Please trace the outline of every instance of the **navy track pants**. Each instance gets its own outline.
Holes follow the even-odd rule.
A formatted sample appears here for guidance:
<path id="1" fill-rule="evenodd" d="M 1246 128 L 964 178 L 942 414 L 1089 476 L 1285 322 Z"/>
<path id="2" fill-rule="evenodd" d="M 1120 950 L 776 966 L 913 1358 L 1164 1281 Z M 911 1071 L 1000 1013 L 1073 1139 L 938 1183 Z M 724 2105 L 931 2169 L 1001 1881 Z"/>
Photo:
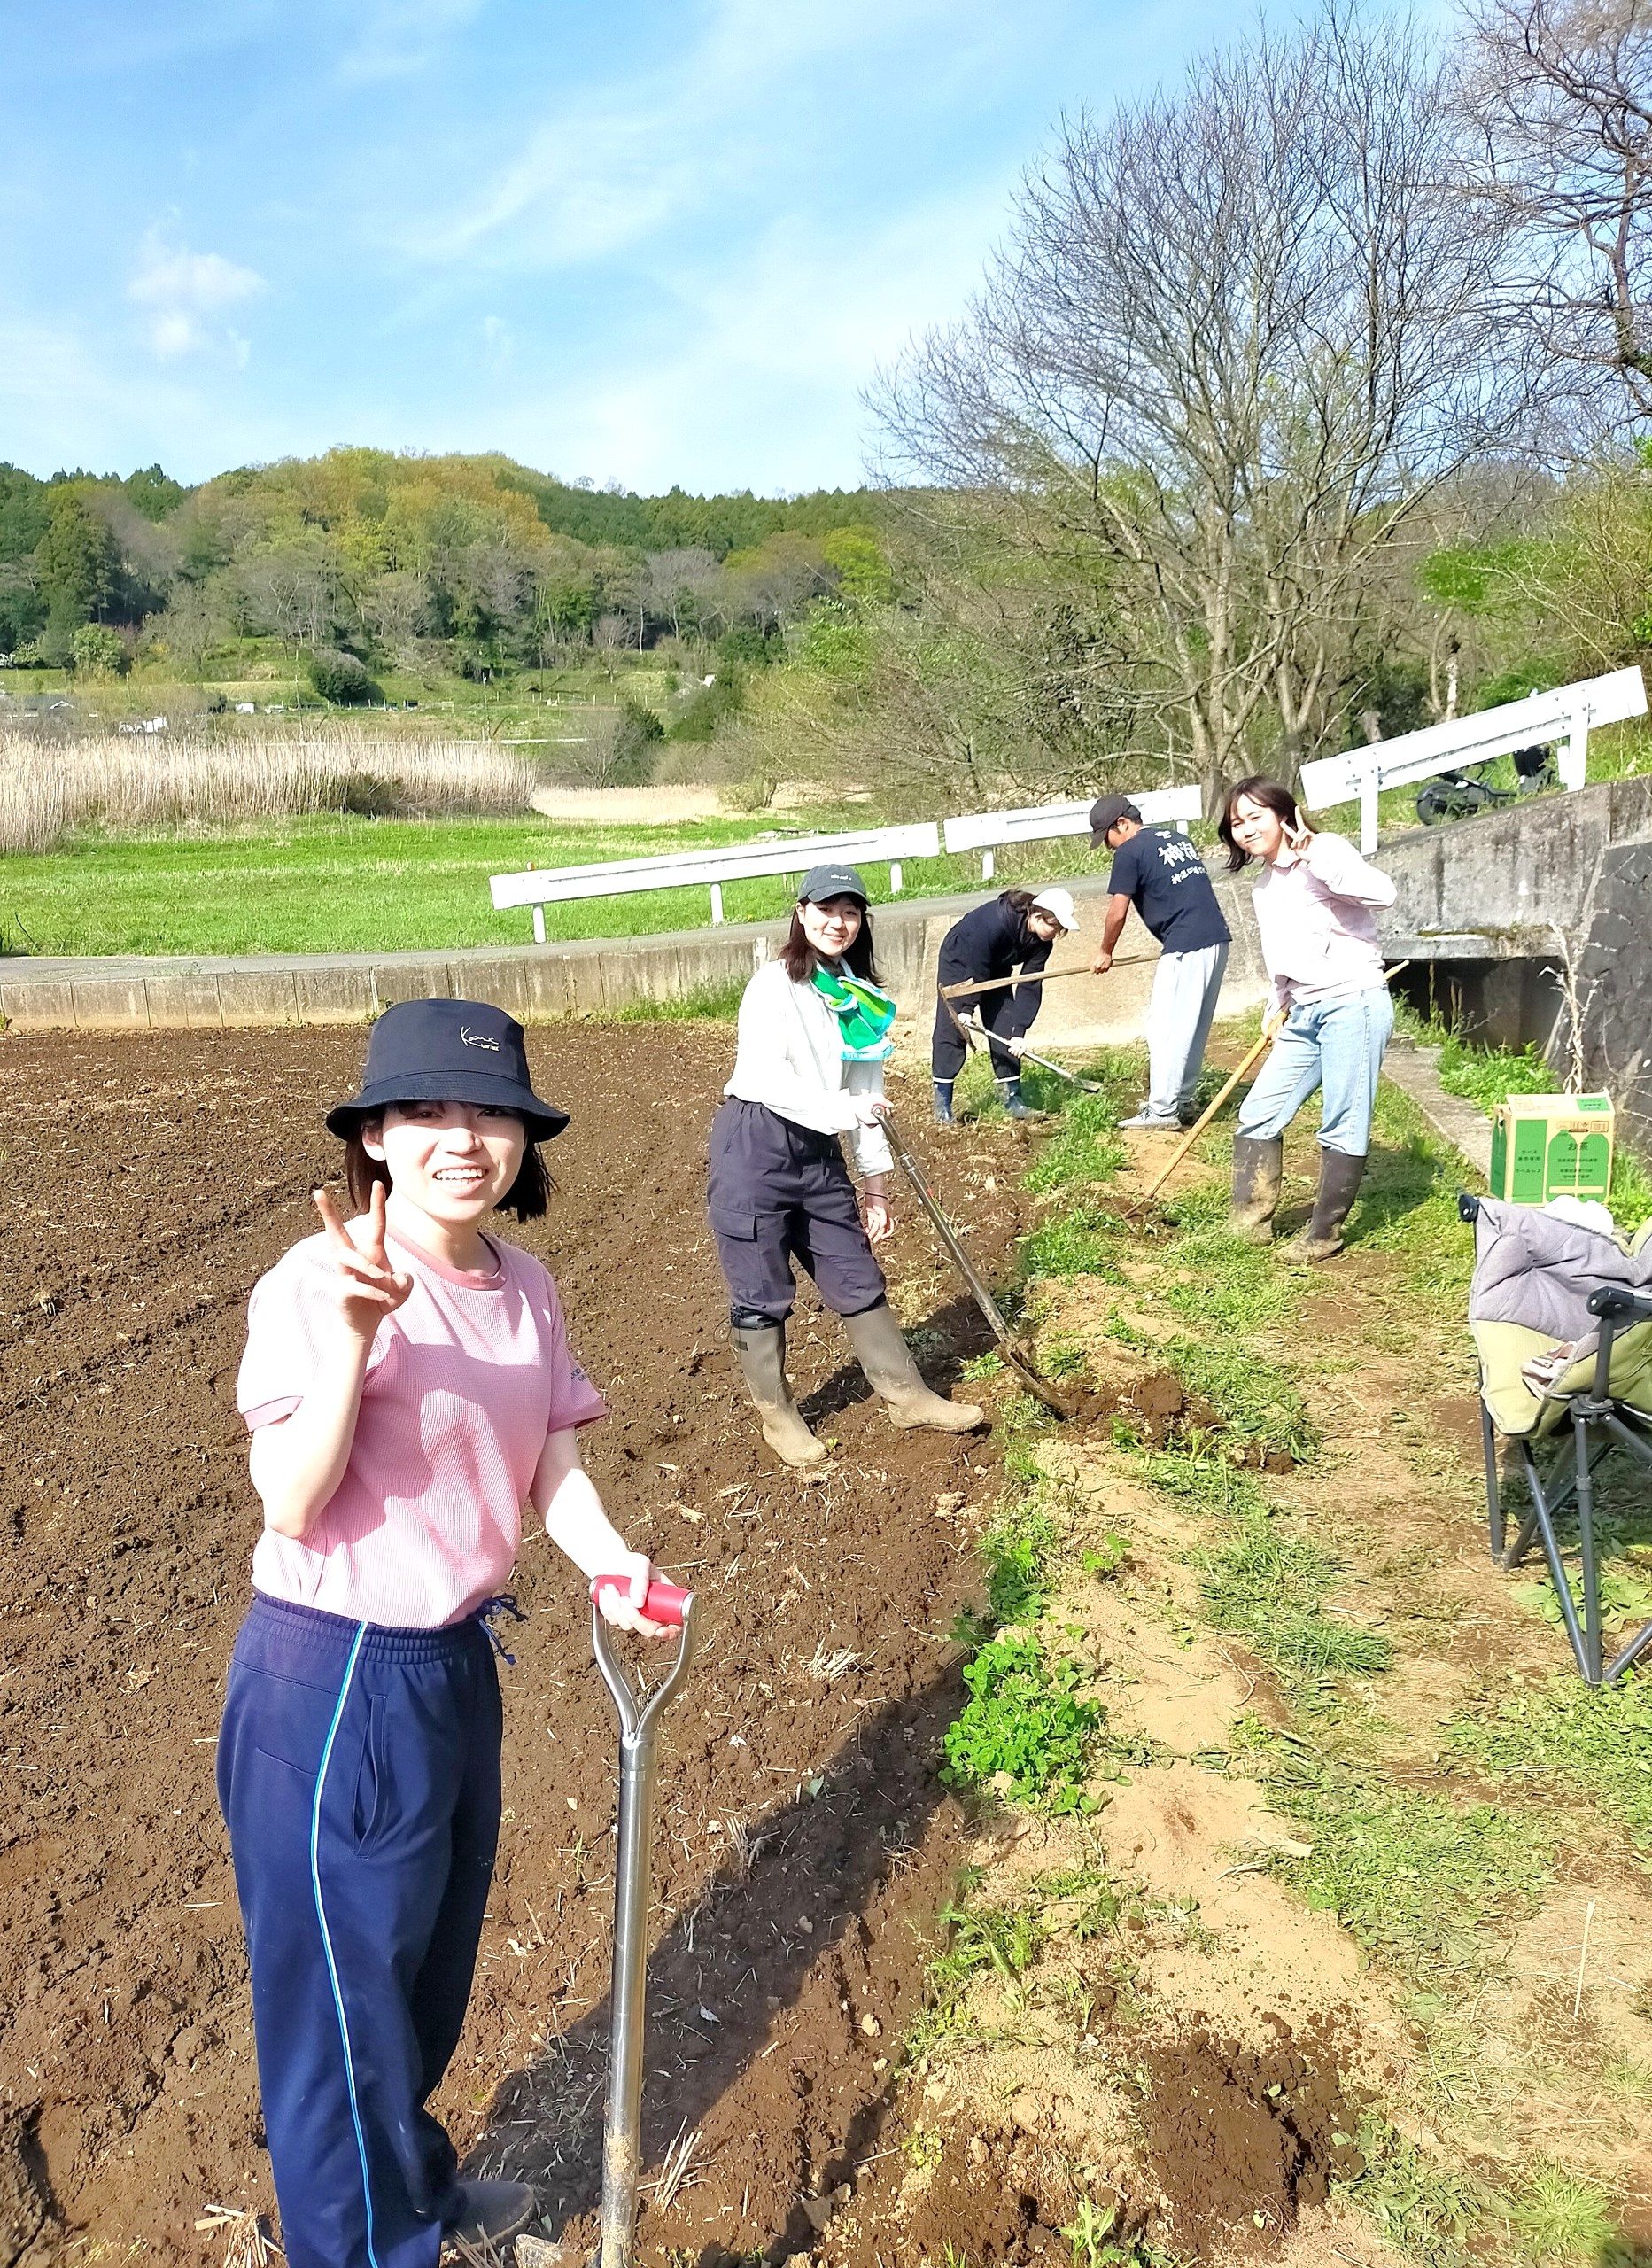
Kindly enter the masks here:
<path id="1" fill-rule="evenodd" d="M 862 1312 L 884 1299 L 887 1286 L 861 1220 L 856 1192 L 837 1138 L 800 1125 L 762 1106 L 728 1098 L 712 1119 L 708 1195 L 711 1227 L 733 1309 L 781 1324 L 791 1314 L 795 1298 L 794 1258 L 812 1276 L 824 1305 L 842 1317 Z"/>
<path id="2" fill-rule="evenodd" d="M 500 1821 L 500 1697 L 490 1638 L 477 1619 L 430 1632 L 359 1623 L 259 1596 L 234 1648 L 218 1754 L 218 1790 L 230 1838 L 248 1946 L 260 2091 L 289 2268 L 437 2268 L 445 2223 L 459 2214 L 455 2151 L 426 2105 L 456 2046 L 465 2013 L 494 1860 Z"/>

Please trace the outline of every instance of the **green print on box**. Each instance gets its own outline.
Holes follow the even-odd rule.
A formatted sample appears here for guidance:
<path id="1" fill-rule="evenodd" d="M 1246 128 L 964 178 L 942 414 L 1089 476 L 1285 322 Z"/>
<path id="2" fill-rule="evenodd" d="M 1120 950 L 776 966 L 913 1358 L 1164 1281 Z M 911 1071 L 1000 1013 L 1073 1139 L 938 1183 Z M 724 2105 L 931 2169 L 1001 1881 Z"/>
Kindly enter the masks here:
<path id="1" fill-rule="evenodd" d="M 1490 1184 L 1491 1193 L 1508 1201 L 1541 1206 L 1560 1194 L 1603 1200 L 1609 1196 L 1616 1112 L 1609 1097 L 1604 1093 L 1565 1096 L 1520 1095 L 1509 1098 L 1494 1114 Z"/>

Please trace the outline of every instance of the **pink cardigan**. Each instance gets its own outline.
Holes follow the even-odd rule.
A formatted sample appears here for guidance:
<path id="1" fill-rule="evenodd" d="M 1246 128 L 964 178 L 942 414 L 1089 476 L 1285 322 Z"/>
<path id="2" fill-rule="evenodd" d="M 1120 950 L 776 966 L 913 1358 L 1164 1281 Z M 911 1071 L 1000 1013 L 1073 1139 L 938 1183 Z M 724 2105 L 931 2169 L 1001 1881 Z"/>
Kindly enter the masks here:
<path id="1" fill-rule="evenodd" d="M 1333 834 L 1315 834 L 1301 857 L 1284 850 L 1254 890 L 1253 900 L 1265 964 L 1274 984 L 1276 1003 L 1280 1006 L 1351 996 L 1382 983 L 1383 960 L 1376 941 L 1375 909 L 1392 905 L 1397 893 L 1394 882 L 1361 857 L 1350 842 Z"/>

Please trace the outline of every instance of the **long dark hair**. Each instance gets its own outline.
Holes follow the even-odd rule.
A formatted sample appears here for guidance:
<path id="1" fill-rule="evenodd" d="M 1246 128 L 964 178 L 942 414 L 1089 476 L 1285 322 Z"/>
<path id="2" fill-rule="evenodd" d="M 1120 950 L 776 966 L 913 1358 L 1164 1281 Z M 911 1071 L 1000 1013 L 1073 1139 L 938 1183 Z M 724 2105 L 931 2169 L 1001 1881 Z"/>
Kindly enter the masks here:
<path id="1" fill-rule="evenodd" d="M 1227 849 L 1229 871 L 1237 874 L 1248 863 L 1252 855 L 1238 847 L 1232 830 L 1236 802 L 1244 797 L 1271 811 L 1287 828 L 1294 829 L 1299 823 L 1297 800 L 1287 787 L 1261 774 L 1245 777 L 1229 789 L 1217 833 Z"/>
<path id="2" fill-rule="evenodd" d="M 1033 893 L 1024 889 L 1012 888 L 999 893 L 998 903 L 1013 911 L 1020 918 L 1024 927 L 1029 915 L 1035 909 L 1035 897 Z"/>
<path id="3" fill-rule="evenodd" d="M 794 908 L 788 936 L 779 956 L 790 980 L 796 984 L 810 980 L 822 958 L 808 940 L 798 911 Z M 851 973 L 874 985 L 880 982 L 875 962 L 871 909 L 863 905 L 861 924 L 857 935 L 842 959 Z"/>
<path id="4" fill-rule="evenodd" d="M 361 1120 L 345 1140 L 344 1174 L 351 1201 L 359 1212 L 368 1211 L 374 1184 L 382 1184 L 388 1193 L 392 1184 L 387 1162 L 367 1153 L 362 1136 L 367 1127 L 382 1128 L 382 1113 L 376 1113 Z M 543 1216 L 547 1210 L 549 1182 L 538 1142 L 528 1141 L 513 1184 L 498 1201 L 497 1210 L 513 1214 L 519 1222 Z"/>

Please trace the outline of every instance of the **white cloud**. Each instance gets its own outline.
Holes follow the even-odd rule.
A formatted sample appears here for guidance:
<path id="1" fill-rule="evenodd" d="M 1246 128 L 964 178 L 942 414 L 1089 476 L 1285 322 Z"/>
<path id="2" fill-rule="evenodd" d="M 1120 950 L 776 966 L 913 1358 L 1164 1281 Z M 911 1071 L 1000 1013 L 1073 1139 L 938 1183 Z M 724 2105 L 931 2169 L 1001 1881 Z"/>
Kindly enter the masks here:
<path id="1" fill-rule="evenodd" d="M 246 341 L 209 320 L 226 309 L 261 296 L 268 287 L 259 273 L 214 252 L 198 252 L 169 243 L 154 229 L 144 237 L 126 294 L 130 301 L 149 310 L 148 335 L 151 351 L 162 361 L 217 346 L 240 347 L 239 360 L 244 362 Z"/>
<path id="2" fill-rule="evenodd" d="M 865 72 L 880 49 L 933 35 L 962 45 L 955 13 L 943 0 L 841 0 L 832 11 L 775 8 L 770 0 L 714 0 L 699 42 L 650 72 L 626 71 L 609 87 L 583 85 L 527 136 L 515 156 L 484 174 L 480 186 L 446 214 L 411 228 L 398 221 L 389 231 L 404 253 L 438 264 L 490 256 L 510 267 L 553 268 L 602 259 L 641 243 L 738 187 L 778 186 L 777 150 L 795 149 L 818 128 L 820 109 L 810 69 L 827 55 L 851 57 L 856 73 Z"/>
<path id="3" fill-rule="evenodd" d="M 367 9 L 358 38 L 344 55 L 338 74 L 345 84 L 360 83 L 403 77 L 423 69 L 449 35 L 465 28 L 479 12 L 485 0 L 377 0 Z"/>

